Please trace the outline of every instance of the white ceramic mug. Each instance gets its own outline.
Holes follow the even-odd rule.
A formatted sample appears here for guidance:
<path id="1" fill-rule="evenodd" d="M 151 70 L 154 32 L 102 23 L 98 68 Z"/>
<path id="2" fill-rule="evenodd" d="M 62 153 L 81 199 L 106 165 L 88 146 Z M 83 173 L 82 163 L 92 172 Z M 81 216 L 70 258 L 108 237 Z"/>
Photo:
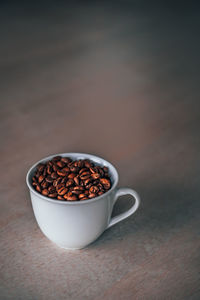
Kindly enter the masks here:
<path id="1" fill-rule="evenodd" d="M 45 235 L 48 238 L 59 246 L 66 249 L 80 249 L 85 247 L 94 241 L 108 228 L 128 217 L 136 211 L 140 203 L 139 195 L 132 189 L 128 188 L 117 188 L 118 180 L 118 174 L 114 166 L 107 161 L 99 157 L 93 155 L 81 153 L 64 153 L 62 154 L 56 154 L 45 158 L 39 161 L 31 167 L 26 176 L 26 181 L 30 192 L 33 210 L 38 224 L 41 230 Z M 43 163 L 58 155 L 65 157 L 69 157 L 74 160 L 81 159 L 88 159 L 99 165 L 108 167 L 112 185 L 111 189 L 102 195 L 88 200 L 78 201 L 61 201 L 51 199 L 39 193 L 33 188 L 31 179 L 35 171 L 36 167 L 39 163 Z M 113 207 L 119 196 L 125 195 L 128 194 L 132 195 L 135 200 L 132 207 L 125 212 L 111 218 Z"/>

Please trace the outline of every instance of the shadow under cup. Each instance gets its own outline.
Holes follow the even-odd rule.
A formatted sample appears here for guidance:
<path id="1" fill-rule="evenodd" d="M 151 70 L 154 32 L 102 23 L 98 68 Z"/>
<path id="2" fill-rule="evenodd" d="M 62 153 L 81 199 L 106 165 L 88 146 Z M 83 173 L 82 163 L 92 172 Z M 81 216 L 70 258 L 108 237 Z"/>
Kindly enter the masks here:
<path id="1" fill-rule="evenodd" d="M 117 171 L 113 165 L 107 161 L 99 157 L 93 155 L 81 153 L 64 153 L 62 154 L 56 154 L 45 158 L 39 161 L 31 167 L 26 176 L 26 180 L 30 193 L 32 205 L 35 217 L 39 227 L 46 237 L 60 247 L 67 249 L 80 249 L 85 247 L 97 239 L 106 229 L 133 214 L 138 207 L 140 202 L 138 194 L 134 190 L 126 188 L 117 189 L 118 179 L 118 175 Z M 88 200 L 78 201 L 65 201 L 55 200 L 42 195 L 35 190 L 32 185 L 32 178 L 38 164 L 43 163 L 50 160 L 57 155 L 64 157 L 69 157 L 73 160 L 84 159 L 89 159 L 97 165 L 108 167 L 112 186 L 107 192 L 97 197 Z M 111 219 L 111 216 L 114 204 L 118 197 L 126 194 L 131 194 L 135 199 L 135 204 L 128 211 L 117 216 Z"/>

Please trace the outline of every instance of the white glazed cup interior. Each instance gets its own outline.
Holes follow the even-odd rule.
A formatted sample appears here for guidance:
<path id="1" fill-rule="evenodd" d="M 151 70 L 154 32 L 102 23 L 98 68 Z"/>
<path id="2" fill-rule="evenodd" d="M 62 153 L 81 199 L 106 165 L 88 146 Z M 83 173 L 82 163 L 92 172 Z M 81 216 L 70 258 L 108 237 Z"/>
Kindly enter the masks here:
<path id="1" fill-rule="evenodd" d="M 35 163 L 29 170 L 26 177 L 26 182 L 29 189 L 36 195 L 42 199 L 48 201 L 64 205 L 84 205 L 84 204 L 92 202 L 101 200 L 104 196 L 106 196 L 114 190 L 118 183 L 118 174 L 116 168 L 110 163 L 102 158 L 99 157 L 94 155 L 82 153 L 75 153 L 71 152 L 73 153 L 67 153 L 55 154 L 44 158 Z M 68 157 L 72 159 L 73 160 L 84 159 L 88 159 L 95 163 L 95 164 L 108 167 L 109 171 L 109 173 L 112 185 L 110 190 L 103 194 L 94 198 L 82 201 L 63 201 L 55 199 L 52 199 L 43 195 L 39 193 L 33 188 L 31 180 L 38 164 L 40 163 L 44 163 L 47 161 L 51 160 L 54 156 Z"/>

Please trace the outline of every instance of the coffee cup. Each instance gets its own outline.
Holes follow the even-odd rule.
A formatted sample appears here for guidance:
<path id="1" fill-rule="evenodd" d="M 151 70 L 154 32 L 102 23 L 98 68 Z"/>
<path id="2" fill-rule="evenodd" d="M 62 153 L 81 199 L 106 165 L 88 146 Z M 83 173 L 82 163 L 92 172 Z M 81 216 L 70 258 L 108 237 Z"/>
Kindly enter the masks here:
<path id="1" fill-rule="evenodd" d="M 130 216 L 138 209 L 140 202 L 140 197 L 133 189 L 124 187 L 118 188 L 118 173 L 115 167 L 109 162 L 99 157 L 93 155 L 81 153 L 63 153 L 46 157 L 33 165 L 29 170 L 26 177 L 26 182 L 30 192 L 32 205 L 35 217 L 39 227 L 46 237 L 60 247 L 67 249 L 81 249 L 93 242 L 107 229 Z M 50 160 L 57 155 L 64 157 L 69 157 L 73 160 L 84 159 L 88 159 L 98 165 L 108 167 L 112 186 L 106 193 L 91 199 L 80 201 L 62 201 L 51 199 L 39 193 L 33 188 L 31 180 L 38 164 L 43 163 Z M 127 194 L 132 196 L 134 200 L 130 209 L 114 217 L 111 217 L 114 205 L 119 197 Z"/>

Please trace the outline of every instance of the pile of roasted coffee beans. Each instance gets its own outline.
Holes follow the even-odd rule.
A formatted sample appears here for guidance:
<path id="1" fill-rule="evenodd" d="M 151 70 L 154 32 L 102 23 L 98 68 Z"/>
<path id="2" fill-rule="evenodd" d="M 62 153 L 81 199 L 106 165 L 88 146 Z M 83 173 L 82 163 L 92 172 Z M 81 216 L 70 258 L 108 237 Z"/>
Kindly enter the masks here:
<path id="1" fill-rule="evenodd" d="M 35 173 L 32 179 L 32 184 L 36 191 L 40 193 L 45 196 L 55 199 L 66 201 L 74 201 L 85 200 L 93 198 L 101 195 L 108 191 L 111 187 L 111 182 L 108 171 L 109 171 L 107 167 L 101 167 L 97 165 L 93 162 L 87 159 L 81 160 L 73 160 L 68 157 L 55 156 L 49 161 L 45 163 L 41 163 L 37 165 Z"/>

